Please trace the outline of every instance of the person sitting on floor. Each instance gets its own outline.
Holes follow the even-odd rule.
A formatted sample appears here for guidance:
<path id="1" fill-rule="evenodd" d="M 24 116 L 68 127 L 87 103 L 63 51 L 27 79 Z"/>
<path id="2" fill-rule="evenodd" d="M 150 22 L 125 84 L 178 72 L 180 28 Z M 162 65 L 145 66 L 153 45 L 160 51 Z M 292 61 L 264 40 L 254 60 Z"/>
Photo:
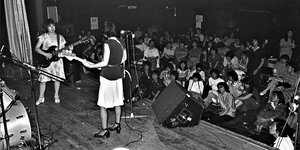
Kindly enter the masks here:
<path id="1" fill-rule="evenodd" d="M 216 104 L 216 101 L 215 101 L 218 96 L 218 89 L 217 84 L 221 82 L 224 82 L 224 80 L 219 77 L 219 71 L 216 69 L 212 69 L 211 72 L 211 77 L 209 79 L 209 85 L 211 88 L 211 89 L 208 94 L 206 98 L 203 101 L 206 108 L 211 102 L 215 102 Z"/>
<path id="2" fill-rule="evenodd" d="M 174 68 L 172 63 L 168 63 L 165 67 L 165 68 L 160 74 L 160 79 L 164 81 L 163 82 L 165 85 L 166 87 L 170 82 L 170 74 L 172 70 L 173 72 Z"/>
<path id="3" fill-rule="evenodd" d="M 163 83 L 158 77 L 159 73 L 157 70 L 154 70 L 152 73 L 151 77 L 152 81 L 151 89 L 150 100 L 151 98 L 154 102 L 162 90 L 166 87 Z"/>
<path id="4" fill-rule="evenodd" d="M 239 81 L 238 74 L 234 71 L 229 71 L 227 74 L 227 79 L 228 77 L 227 85 L 228 83 L 230 93 L 231 93 L 234 97 L 235 98 L 239 97 L 242 93 L 240 89 L 242 85 L 243 84 Z"/>
<path id="5" fill-rule="evenodd" d="M 256 132 L 259 133 L 261 132 L 262 128 L 267 128 L 271 125 L 272 121 L 273 120 L 278 118 L 283 119 L 287 118 L 286 117 L 286 107 L 284 104 L 284 97 L 282 92 L 280 91 L 274 91 L 272 95 L 271 102 L 266 105 L 259 113 L 255 122 L 256 128 Z"/>
<path id="6" fill-rule="evenodd" d="M 275 119 L 271 126 L 269 128 L 269 133 L 275 137 L 276 139 L 274 143 L 273 147 L 279 150 L 294 150 L 294 146 L 292 141 L 289 135 L 291 130 L 289 126 L 289 125 L 286 124 L 286 121 L 279 119 Z"/>
<path id="7" fill-rule="evenodd" d="M 234 102 L 234 97 L 229 93 L 229 89 L 228 85 L 224 82 L 219 82 L 217 86 L 218 88 L 219 94 L 217 98 L 217 100 L 220 106 L 220 110 L 217 115 L 210 118 L 210 122 L 214 124 L 219 124 L 230 121 L 230 120 L 234 119 L 235 115 L 236 108 Z"/>
<path id="8" fill-rule="evenodd" d="M 296 84 L 299 77 L 299 76 L 295 71 L 295 64 L 291 62 L 287 63 L 287 71 L 283 76 L 282 78 L 271 78 L 269 83 L 266 89 L 261 92 L 260 95 L 264 95 L 268 90 L 269 92 L 269 98 L 271 97 L 272 91 L 277 90 L 282 91 L 284 95 L 285 101 L 286 99 L 285 104 L 289 102 L 287 101 L 292 97 L 294 92 L 296 88 Z"/>
<path id="9" fill-rule="evenodd" d="M 203 100 L 202 99 L 202 96 L 204 88 L 204 86 L 203 82 L 201 78 L 201 75 L 198 73 L 194 73 L 191 79 L 189 79 L 188 86 L 188 91 L 190 91 L 194 98 L 199 99 Z"/>

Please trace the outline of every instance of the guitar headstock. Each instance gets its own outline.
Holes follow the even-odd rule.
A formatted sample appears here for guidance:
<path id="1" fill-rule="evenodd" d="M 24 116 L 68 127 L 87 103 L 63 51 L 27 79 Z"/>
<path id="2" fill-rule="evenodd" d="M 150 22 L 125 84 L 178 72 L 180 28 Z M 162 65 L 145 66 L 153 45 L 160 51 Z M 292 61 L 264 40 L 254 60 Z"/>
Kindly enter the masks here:
<path id="1" fill-rule="evenodd" d="M 85 43 L 83 44 L 89 43 L 89 38 L 86 36 L 85 36 L 80 39 L 80 43 Z"/>
<path id="2" fill-rule="evenodd" d="M 70 60 L 73 60 L 76 56 L 77 55 L 71 52 L 72 51 L 64 50 L 66 51 L 62 51 L 62 52 L 58 54 L 58 57 L 65 57 Z"/>

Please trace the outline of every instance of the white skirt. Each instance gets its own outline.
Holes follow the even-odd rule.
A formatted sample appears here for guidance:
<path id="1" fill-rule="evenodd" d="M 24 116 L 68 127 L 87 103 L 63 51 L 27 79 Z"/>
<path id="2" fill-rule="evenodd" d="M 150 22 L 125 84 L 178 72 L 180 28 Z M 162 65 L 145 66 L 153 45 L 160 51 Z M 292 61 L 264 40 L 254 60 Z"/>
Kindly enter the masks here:
<path id="1" fill-rule="evenodd" d="M 125 103 L 123 103 L 124 98 L 123 87 L 123 80 L 122 78 L 115 80 L 109 80 L 101 76 L 100 77 L 100 83 L 98 99 L 97 105 L 101 107 L 108 108 L 112 108 L 116 106 L 121 106 Z"/>

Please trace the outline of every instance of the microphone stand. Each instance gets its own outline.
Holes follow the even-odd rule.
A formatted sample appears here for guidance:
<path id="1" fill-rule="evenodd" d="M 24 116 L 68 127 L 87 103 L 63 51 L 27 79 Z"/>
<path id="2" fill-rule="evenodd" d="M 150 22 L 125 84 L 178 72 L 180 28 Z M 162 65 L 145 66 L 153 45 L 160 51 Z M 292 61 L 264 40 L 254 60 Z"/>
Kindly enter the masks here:
<path id="1" fill-rule="evenodd" d="M 5 134 L 5 138 L 4 138 L 6 142 L 6 146 L 7 150 L 10 150 L 10 146 L 9 139 L 10 138 L 8 134 L 7 123 L 4 106 L 3 94 L 2 85 L 0 85 L 1 86 L 0 89 L 0 97 L 1 105 L 2 113 L 3 119 L 2 117 L 3 121 L 4 128 Z"/>
<path id="2" fill-rule="evenodd" d="M 134 115 L 133 110 L 132 93 L 132 79 L 130 74 L 127 70 L 124 72 L 128 73 L 130 80 L 129 88 L 130 90 L 129 89 L 130 94 L 129 92 L 130 108 L 130 115 L 128 116 L 126 116 L 126 112 L 125 111 L 125 116 L 120 117 L 122 118 L 129 119 L 127 118 L 131 119 L 131 122 L 133 127 L 133 121 L 132 119 L 137 118 L 144 118 L 149 116 L 145 115 Z M 126 34 L 126 41 L 127 57 L 128 61 L 129 69 L 131 68 L 130 66 L 131 60 L 130 62 L 130 57 L 129 53 L 130 49 L 129 36 L 130 35 Z M 133 40 L 134 34 L 131 33 L 132 40 L 131 38 L 132 43 L 133 55 L 133 56 L 135 60 L 135 55 L 134 42 L 134 38 Z M 134 64 L 135 72 L 136 70 L 136 65 Z"/>
<path id="3" fill-rule="evenodd" d="M 33 72 L 35 72 L 39 74 L 41 74 L 56 80 L 68 85 L 70 85 L 64 81 L 66 80 L 64 79 L 59 77 L 45 71 L 39 69 L 34 66 L 31 65 L 27 63 L 25 63 L 17 59 L 17 57 L 14 58 L 16 59 L 6 58 L 5 56 L 1 56 L 11 61 L 14 64 L 23 68 L 27 69 L 29 74 L 31 77 L 31 94 L 32 98 L 34 101 L 35 102 L 37 101 L 36 96 L 34 85 L 34 77 Z M 57 142 L 57 140 L 51 141 L 48 145 L 44 146 L 42 142 L 41 136 L 41 132 L 39 122 L 38 111 L 37 106 L 38 105 L 34 104 L 35 108 L 34 110 L 35 122 L 37 127 L 38 141 L 38 149 L 40 150 L 44 150 L 51 145 L 56 142 Z"/>

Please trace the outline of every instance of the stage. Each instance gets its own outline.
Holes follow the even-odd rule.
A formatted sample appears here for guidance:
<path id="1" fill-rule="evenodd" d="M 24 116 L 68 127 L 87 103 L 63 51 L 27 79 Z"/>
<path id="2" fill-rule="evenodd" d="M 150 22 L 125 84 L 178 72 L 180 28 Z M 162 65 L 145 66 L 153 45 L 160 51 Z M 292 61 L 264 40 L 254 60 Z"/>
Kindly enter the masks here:
<path id="1" fill-rule="evenodd" d="M 110 138 L 99 139 L 92 136 L 101 129 L 99 109 L 96 105 L 98 89 L 99 84 L 83 75 L 81 81 L 77 82 L 72 86 L 62 85 L 60 92 L 61 103 L 55 105 L 53 96 L 54 92 L 53 83 L 48 83 L 45 95 L 45 103 L 41 104 L 37 107 L 41 132 L 43 138 L 44 146 L 48 143 L 54 142 L 49 149 L 58 150 L 66 150 L 70 149 L 87 150 L 111 150 L 115 148 L 127 146 L 130 150 L 186 150 L 215 150 L 219 149 L 242 150 L 249 150 L 272 149 L 269 146 L 246 137 L 213 125 L 204 121 L 200 121 L 199 125 L 192 127 L 167 128 L 159 124 L 157 119 L 151 107 L 152 101 L 145 99 L 134 103 L 133 108 L 133 114 L 136 116 L 145 114 L 146 118 L 122 119 L 121 124 L 122 129 L 120 135 L 115 132 L 111 132 Z M 29 109 L 29 119 L 31 124 L 32 140 L 37 136 L 37 132 L 34 114 L 34 101 L 31 97 L 30 86 L 30 79 L 26 77 L 16 79 L 3 77 L 2 80 L 4 80 L 9 88 L 15 90 L 19 93 L 21 101 L 25 107 Z M 123 116 L 130 115 L 130 106 L 127 102 L 122 113 Z M 109 123 L 114 124 L 114 112 L 109 109 Z M 38 81 L 34 80 L 35 89 L 38 95 Z M 26 145 L 19 147 L 13 149 L 26 149 Z M 132 143 L 129 142 L 136 141 Z"/>

